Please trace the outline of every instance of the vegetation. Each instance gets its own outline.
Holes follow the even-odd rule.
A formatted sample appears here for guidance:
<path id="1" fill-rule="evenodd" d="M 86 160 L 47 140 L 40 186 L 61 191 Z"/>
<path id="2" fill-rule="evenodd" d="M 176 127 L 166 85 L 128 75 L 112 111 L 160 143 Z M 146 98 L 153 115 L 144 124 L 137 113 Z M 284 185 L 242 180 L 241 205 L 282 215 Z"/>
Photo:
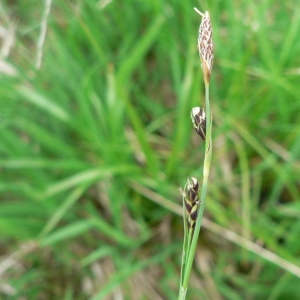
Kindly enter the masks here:
<path id="1" fill-rule="evenodd" d="M 194 6 L 210 13 L 213 30 L 215 57 L 210 84 L 210 101 L 213 114 L 212 134 L 213 152 L 204 216 L 189 285 L 187 299 L 297 299 L 299 294 L 300 263 L 299 180 L 300 175 L 299 72 L 300 29 L 299 6 L 296 1 L 205 1 L 194 3 L 170 0 L 166 1 L 53 1 L 47 20 L 47 33 L 41 49 L 43 54 L 40 68 L 36 68 L 39 37 L 45 8 L 44 1 L 23 0 L 13 1 L 3 0 L 0 7 L 1 32 L 0 97 L 0 299 L 102 299 L 177 299 L 178 294 L 183 237 L 182 200 L 178 188 L 186 183 L 187 176 L 201 178 L 205 144 L 194 131 L 189 115 L 192 108 L 204 102 L 204 88 L 197 47 L 199 16 L 193 10 Z"/>

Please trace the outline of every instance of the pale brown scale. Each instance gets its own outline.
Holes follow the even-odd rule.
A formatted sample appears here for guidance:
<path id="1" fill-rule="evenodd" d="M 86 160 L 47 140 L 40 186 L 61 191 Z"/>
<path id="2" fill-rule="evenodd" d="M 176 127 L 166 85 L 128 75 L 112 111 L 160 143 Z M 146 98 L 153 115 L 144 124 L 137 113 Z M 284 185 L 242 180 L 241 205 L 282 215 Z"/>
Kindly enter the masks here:
<path id="1" fill-rule="evenodd" d="M 209 12 L 207 11 L 206 10 L 205 15 L 195 8 L 194 8 L 196 12 L 202 16 L 202 20 L 199 29 L 198 42 L 198 46 L 199 54 L 201 59 L 204 78 L 204 82 L 207 84 L 209 83 L 213 64 L 214 54 L 213 56 L 214 50 L 212 38 L 212 29 Z"/>

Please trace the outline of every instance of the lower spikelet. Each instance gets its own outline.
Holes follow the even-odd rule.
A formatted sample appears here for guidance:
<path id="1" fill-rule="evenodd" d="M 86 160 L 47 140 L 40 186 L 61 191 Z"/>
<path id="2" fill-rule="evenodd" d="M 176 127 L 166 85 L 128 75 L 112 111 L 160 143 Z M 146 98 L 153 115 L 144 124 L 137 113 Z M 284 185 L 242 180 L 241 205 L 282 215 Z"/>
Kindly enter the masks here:
<path id="1" fill-rule="evenodd" d="M 183 191 L 180 187 L 180 189 L 181 195 L 182 193 L 184 203 L 188 217 L 187 222 L 188 226 L 193 229 L 195 226 L 196 221 L 198 213 L 198 209 L 200 202 L 198 194 L 199 187 L 199 183 L 197 179 L 194 177 L 189 177 Z"/>

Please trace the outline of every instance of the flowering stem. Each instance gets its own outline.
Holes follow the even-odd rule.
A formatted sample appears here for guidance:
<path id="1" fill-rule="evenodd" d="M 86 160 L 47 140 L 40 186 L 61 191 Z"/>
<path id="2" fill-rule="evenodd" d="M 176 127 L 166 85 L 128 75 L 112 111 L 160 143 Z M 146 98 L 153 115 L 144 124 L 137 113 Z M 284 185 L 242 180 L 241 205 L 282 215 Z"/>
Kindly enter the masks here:
<path id="1" fill-rule="evenodd" d="M 195 107 L 192 109 L 191 116 L 194 127 L 196 131 L 205 141 L 205 150 L 203 170 L 203 179 L 200 199 L 199 200 L 198 192 L 199 184 L 196 178 L 189 179 L 184 190 L 180 189 L 185 207 L 188 212 L 188 221 L 189 226 L 188 234 L 185 226 L 185 232 L 181 271 L 179 297 L 178 295 L 178 300 L 184 300 L 186 296 L 190 275 L 195 254 L 202 221 L 207 189 L 212 153 L 211 135 L 212 129 L 212 117 L 209 99 L 209 84 L 213 62 L 214 54 L 212 35 L 212 29 L 209 12 L 207 10 L 204 14 L 194 7 L 195 10 L 202 18 L 199 29 L 198 42 L 198 46 L 205 88 L 205 112 L 199 107 Z M 184 214 L 184 222 L 186 222 L 187 214 Z"/>

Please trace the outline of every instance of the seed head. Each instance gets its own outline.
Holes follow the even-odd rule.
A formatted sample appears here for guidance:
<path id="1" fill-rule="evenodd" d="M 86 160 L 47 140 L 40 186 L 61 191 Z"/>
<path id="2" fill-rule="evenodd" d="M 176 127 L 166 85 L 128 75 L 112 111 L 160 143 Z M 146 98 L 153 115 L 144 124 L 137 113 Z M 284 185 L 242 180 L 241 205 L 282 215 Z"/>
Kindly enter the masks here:
<path id="1" fill-rule="evenodd" d="M 201 65 L 203 73 L 205 85 L 209 83 L 213 64 L 213 57 L 214 59 L 213 53 L 214 51 L 212 37 L 212 29 L 209 12 L 207 10 L 204 14 L 200 12 L 197 8 L 193 8 L 197 13 L 201 15 L 202 19 L 199 29 L 198 42 L 198 49 L 202 64 Z"/>
<path id="2" fill-rule="evenodd" d="M 199 107 L 194 107 L 191 112 L 191 116 L 192 122 L 196 132 L 201 136 L 204 141 L 206 137 L 206 117 L 204 109 L 202 109 Z"/>
<path id="3" fill-rule="evenodd" d="M 183 197 L 185 207 L 187 212 L 188 218 L 187 223 L 190 228 L 194 228 L 198 213 L 198 207 L 200 202 L 199 199 L 198 192 L 199 188 L 199 184 L 198 180 L 194 177 L 189 177 L 183 191 L 180 187 L 180 191 Z"/>

